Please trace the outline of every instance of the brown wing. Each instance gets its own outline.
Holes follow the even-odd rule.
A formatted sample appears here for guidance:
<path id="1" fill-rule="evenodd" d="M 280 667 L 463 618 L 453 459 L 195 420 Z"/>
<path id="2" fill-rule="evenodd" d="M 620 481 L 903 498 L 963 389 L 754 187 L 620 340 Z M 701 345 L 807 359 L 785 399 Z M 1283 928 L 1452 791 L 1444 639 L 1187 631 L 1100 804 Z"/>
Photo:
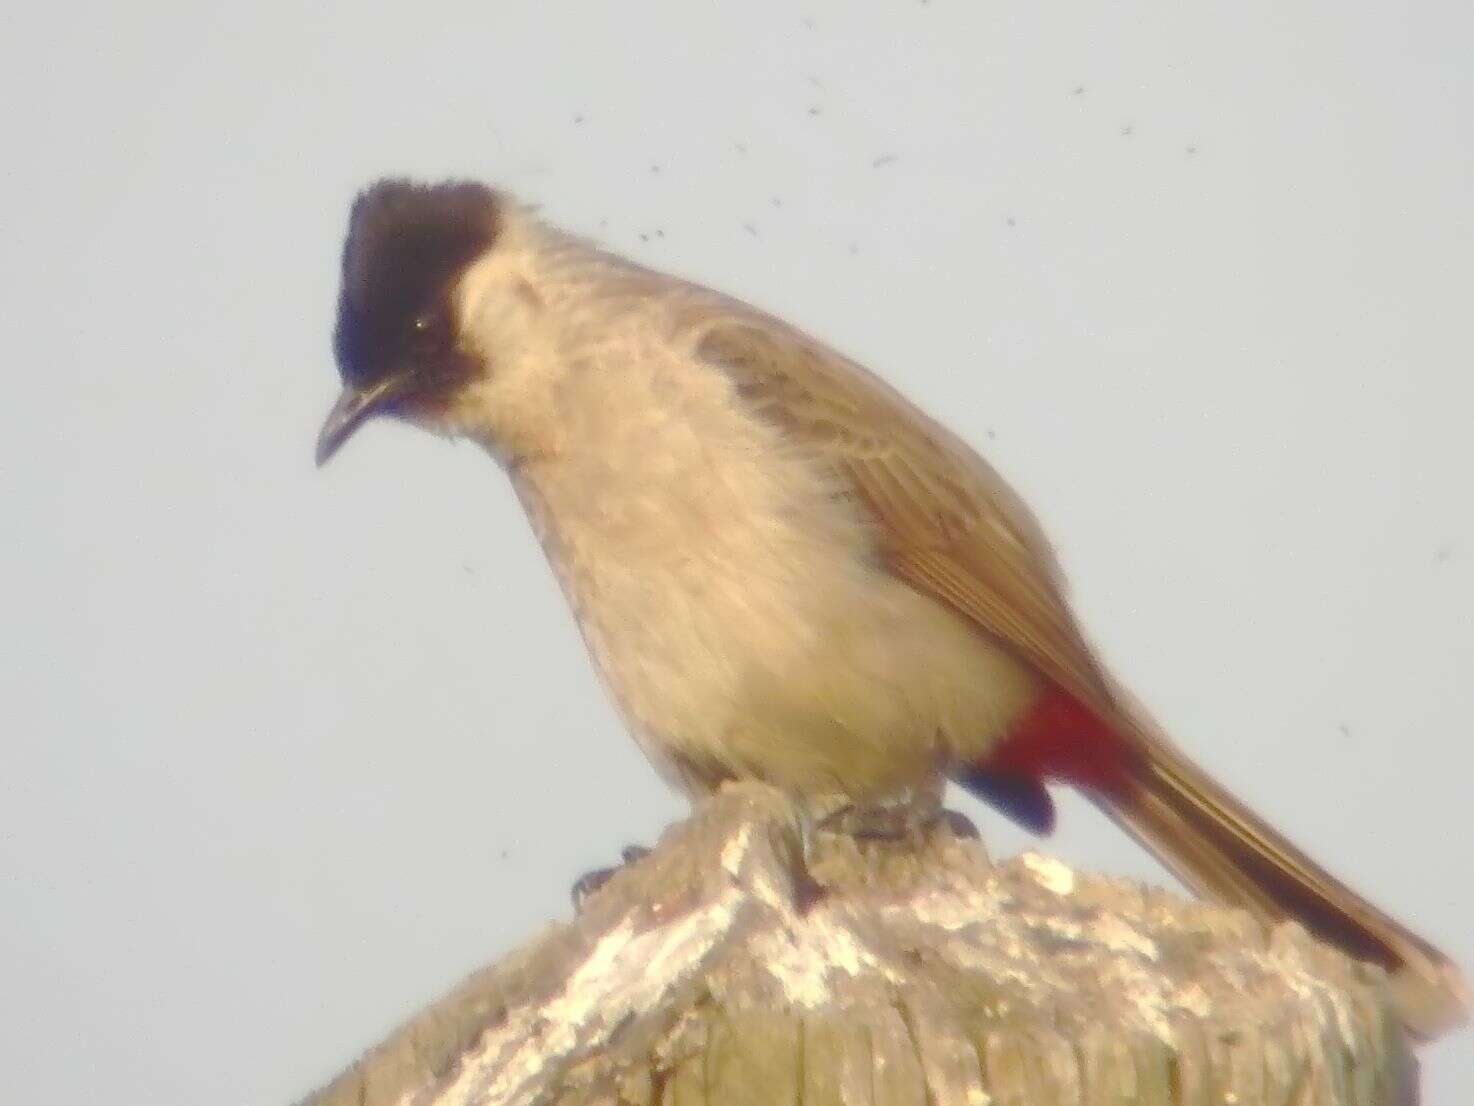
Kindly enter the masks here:
<path id="1" fill-rule="evenodd" d="M 690 323 L 697 353 L 729 374 L 747 400 L 830 463 L 877 525 L 883 554 L 898 576 L 954 608 L 1137 743 L 1142 753 L 1130 792 L 1091 797 L 1194 887 L 1267 918 L 1295 916 L 1321 936 L 1389 969 L 1402 1019 L 1416 1033 L 1430 1038 L 1464 1022 L 1474 1001 L 1457 968 L 1441 952 L 1344 887 L 1184 757 L 1158 731 L 1148 716 L 1104 676 L 1067 609 L 1061 575 L 1036 521 L 998 474 L 964 444 L 864 369 L 780 323 L 710 300 L 692 306 Z"/>
<path id="2" fill-rule="evenodd" d="M 1106 714 L 1114 713 L 1111 692 L 1065 604 L 1062 577 L 1037 522 L 999 475 L 966 445 L 869 372 L 778 321 L 703 307 L 692 312 L 696 354 L 730 375 L 741 394 L 761 412 L 825 459 L 853 492 L 877 527 L 883 554 L 893 571 L 914 587 L 949 604 L 1079 700 Z"/>

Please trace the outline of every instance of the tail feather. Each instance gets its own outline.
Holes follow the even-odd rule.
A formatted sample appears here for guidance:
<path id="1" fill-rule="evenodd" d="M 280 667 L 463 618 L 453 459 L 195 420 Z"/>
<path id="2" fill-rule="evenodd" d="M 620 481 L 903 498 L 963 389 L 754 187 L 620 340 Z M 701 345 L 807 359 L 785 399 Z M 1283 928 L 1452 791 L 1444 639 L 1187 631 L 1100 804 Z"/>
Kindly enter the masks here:
<path id="1" fill-rule="evenodd" d="M 1252 912 L 1266 922 L 1291 916 L 1318 936 L 1354 956 L 1381 965 L 1388 971 L 1401 1018 L 1411 1034 L 1429 1040 L 1467 1022 L 1474 999 L 1459 970 L 1445 955 L 1351 891 L 1286 840 L 1172 746 L 1155 738 L 1142 738 L 1127 761 L 1125 786 L 1086 791 L 1099 806 L 1198 892 Z"/>

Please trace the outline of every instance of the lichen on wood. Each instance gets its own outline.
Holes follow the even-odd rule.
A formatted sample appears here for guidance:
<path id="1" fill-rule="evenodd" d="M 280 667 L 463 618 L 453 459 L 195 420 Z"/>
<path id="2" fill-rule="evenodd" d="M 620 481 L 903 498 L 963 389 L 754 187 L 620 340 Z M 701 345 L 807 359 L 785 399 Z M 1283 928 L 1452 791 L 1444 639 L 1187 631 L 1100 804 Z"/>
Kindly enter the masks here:
<path id="1" fill-rule="evenodd" d="M 1266 929 L 1248 915 L 1121 880 L 1089 876 L 1032 853 L 995 867 L 978 842 L 941 828 L 922 838 L 879 843 L 823 833 L 805 837 L 787 798 L 758 784 L 731 785 L 665 834 L 655 851 L 615 874 L 568 924 L 555 925 L 512 955 L 472 976 L 368 1054 L 303 1106 L 787 1106 L 1210 1106 L 1396 1106 L 1415 1102 L 1415 1070 L 1380 971 L 1318 943 L 1293 923 Z"/>

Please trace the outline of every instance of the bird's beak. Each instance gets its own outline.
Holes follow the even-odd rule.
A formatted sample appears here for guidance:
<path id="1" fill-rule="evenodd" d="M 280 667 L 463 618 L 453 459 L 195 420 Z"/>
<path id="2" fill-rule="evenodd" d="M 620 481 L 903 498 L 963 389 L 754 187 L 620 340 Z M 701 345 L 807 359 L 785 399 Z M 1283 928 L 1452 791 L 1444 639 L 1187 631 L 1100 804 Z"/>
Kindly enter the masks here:
<path id="1" fill-rule="evenodd" d="M 398 377 L 391 377 L 362 389 L 346 385 L 324 421 L 317 440 L 315 457 L 317 466 L 323 466 L 364 421 L 383 410 L 385 406 L 401 389 Z"/>

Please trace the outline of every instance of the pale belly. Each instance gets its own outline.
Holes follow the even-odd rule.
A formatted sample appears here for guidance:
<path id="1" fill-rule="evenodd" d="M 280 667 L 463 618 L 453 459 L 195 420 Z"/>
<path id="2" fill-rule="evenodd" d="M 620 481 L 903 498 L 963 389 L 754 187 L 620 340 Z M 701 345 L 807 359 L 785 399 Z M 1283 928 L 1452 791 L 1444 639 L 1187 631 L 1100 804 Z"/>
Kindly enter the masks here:
<path id="1" fill-rule="evenodd" d="M 728 778 L 758 778 L 798 792 L 874 799 L 925 783 L 957 761 L 976 759 L 1004 735 L 1037 694 L 1036 680 L 1026 669 L 948 610 L 873 565 L 859 530 L 809 517 L 795 527 L 779 519 L 681 519 L 679 502 L 610 503 L 605 496 L 596 512 L 561 503 L 556 528 L 544 495 L 522 493 L 600 673 L 638 741 L 661 772 L 692 792 L 707 789 Z"/>

